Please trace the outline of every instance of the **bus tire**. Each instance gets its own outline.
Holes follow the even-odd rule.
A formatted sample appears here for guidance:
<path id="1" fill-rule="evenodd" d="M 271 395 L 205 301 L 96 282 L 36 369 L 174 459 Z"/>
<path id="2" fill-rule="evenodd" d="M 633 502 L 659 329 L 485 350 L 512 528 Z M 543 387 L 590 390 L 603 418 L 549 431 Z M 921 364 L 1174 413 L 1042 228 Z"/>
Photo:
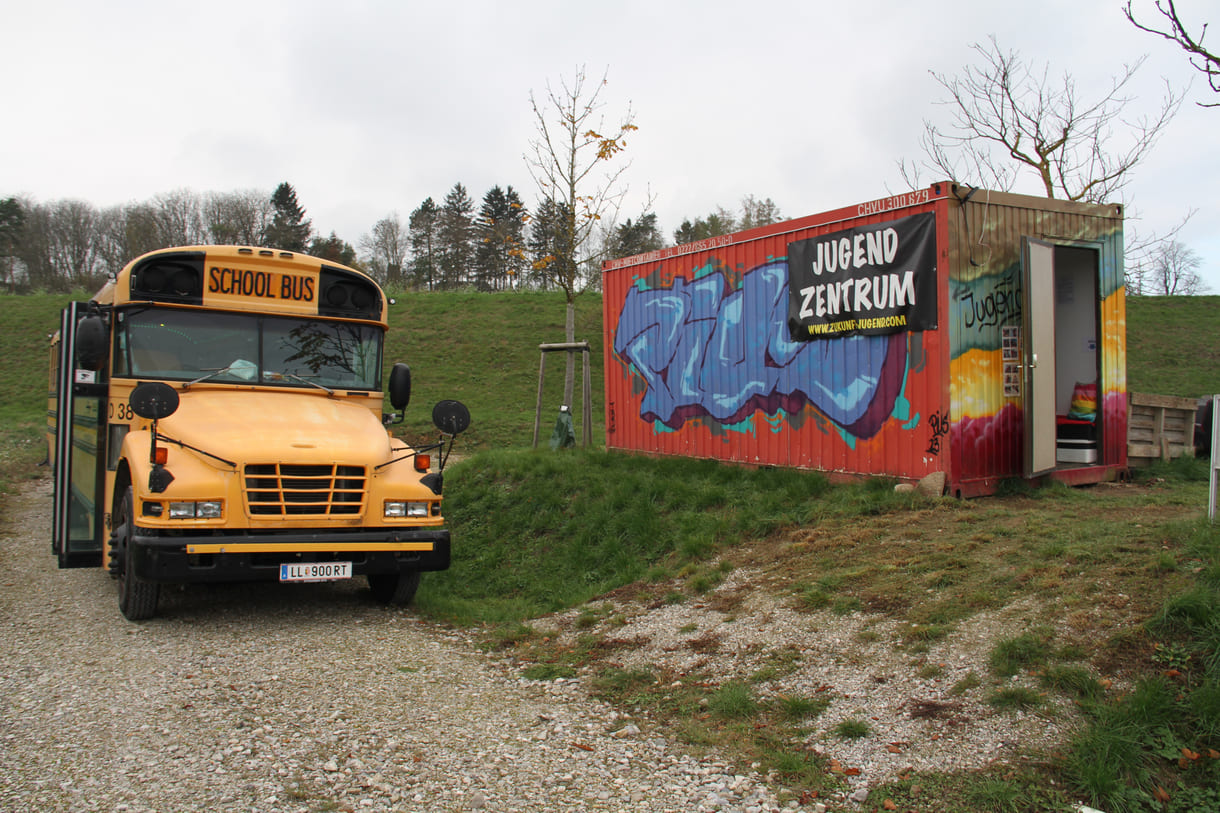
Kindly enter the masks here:
<path id="1" fill-rule="evenodd" d="M 411 569 L 403 571 L 397 574 L 367 574 L 367 580 L 374 597 L 379 603 L 397 605 L 407 605 L 413 600 L 420 582 L 420 571 Z"/>
<path id="2" fill-rule="evenodd" d="M 139 579 L 134 573 L 130 541 L 133 534 L 134 522 L 134 500 L 132 490 L 129 486 L 124 493 L 119 510 L 120 523 L 115 526 L 112 536 L 112 549 L 117 549 L 121 558 L 121 568 L 118 573 L 119 607 L 124 617 L 131 621 L 147 620 L 155 615 L 159 598 L 159 584 L 147 582 Z"/>

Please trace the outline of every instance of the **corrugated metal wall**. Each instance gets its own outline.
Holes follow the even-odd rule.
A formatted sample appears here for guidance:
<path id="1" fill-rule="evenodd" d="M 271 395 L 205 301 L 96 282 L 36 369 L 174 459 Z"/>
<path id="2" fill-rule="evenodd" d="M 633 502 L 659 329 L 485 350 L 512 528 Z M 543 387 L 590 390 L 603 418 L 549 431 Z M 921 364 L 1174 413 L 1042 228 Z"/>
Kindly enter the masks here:
<path id="1" fill-rule="evenodd" d="M 1077 483 L 1103 479 L 1102 468 L 1126 466 L 1125 299 L 1121 208 L 977 191 L 963 204 L 969 190 L 945 183 L 909 196 L 884 199 L 747 232 L 608 263 L 603 271 L 607 447 L 645 452 L 916 479 L 943 470 L 956 494 L 990 493 L 1001 479 L 1023 475 L 1024 439 L 1022 389 L 1005 388 L 1005 328 L 1021 327 L 1022 237 L 1097 250 L 1101 413 L 1101 467 L 1093 474 L 1077 472 Z M 787 334 L 787 244 L 865 224 L 882 224 L 924 211 L 936 213 L 937 329 L 881 336 L 792 342 Z"/>
<path id="2" fill-rule="evenodd" d="M 1022 398 L 1004 395 L 1002 335 L 1004 326 L 1021 326 L 1022 237 L 1031 237 L 1062 245 L 1080 245 L 1098 250 L 1098 293 L 1100 393 L 1103 393 L 1101 464 L 1126 466 L 1125 306 L 1122 255 L 1122 219 L 1119 207 L 1081 204 L 979 191 L 963 206 L 954 197 L 948 204 L 950 336 L 953 471 L 958 482 L 1019 476 L 1023 474 L 1024 436 Z"/>
<path id="3" fill-rule="evenodd" d="M 947 468 L 949 421 L 946 344 L 941 330 L 799 342 L 789 340 L 787 325 L 787 244 L 859 225 L 883 223 L 921 212 L 943 210 L 944 202 L 925 190 L 915 206 L 915 196 L 880 201 L 608 264 L 603 274 L 606 363 L 607 444 L 609 448 L 855 473 L 882 474 L 914 479 Z M 943 288 L 939 286 L 937 310 L 942 327 L 949 314 Z M 938 226 L 938 263 L 943 263 L 944 226 Z"/>

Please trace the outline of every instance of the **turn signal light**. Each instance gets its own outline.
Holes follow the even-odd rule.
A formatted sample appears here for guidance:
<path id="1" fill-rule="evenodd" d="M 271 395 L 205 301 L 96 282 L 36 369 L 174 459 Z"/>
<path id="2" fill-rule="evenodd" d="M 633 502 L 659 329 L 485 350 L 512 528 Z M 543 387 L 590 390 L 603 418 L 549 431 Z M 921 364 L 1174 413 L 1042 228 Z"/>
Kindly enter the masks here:
<path id="1" fill-rule="evenodd" d="M 431 461 L 430 455 L 424 454 L 417 454 L 414 459 L 414 467 L 417 472 L 426 472 L 430 469 Z"/>
<path id="2" fill-rule="evenodd" d="M 154 448 L 153 461 L 154 463 L 163 465 L 167 463 L 168 459 L 168 448 L 163 446 Z"/>

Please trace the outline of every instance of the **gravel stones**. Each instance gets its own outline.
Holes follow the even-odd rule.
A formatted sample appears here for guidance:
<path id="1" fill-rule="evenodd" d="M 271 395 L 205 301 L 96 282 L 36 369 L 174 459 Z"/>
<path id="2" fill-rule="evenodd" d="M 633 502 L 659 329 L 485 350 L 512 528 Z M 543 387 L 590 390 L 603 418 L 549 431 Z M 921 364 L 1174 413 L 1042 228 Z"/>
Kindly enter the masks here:
<path id="1" fill-rule="evenodd" d="M 578 681 L 528 682 L 480 653 L 466 635 L 422 623 L 410 611 L 375 605 L 362 584 L 196 586 L 163 592 L 161 617 L 138 625 L 125 621 L 118 612 L 114 584 L 101 569 L 57 570 L 48 548 L 49 483 L 40 481 L 5 499 L 0 536 L 0 730 L 0 809 L 47 811 L 464 811 L 774 811 L 785 809 L 763 777 L 739 774 L 724 759 L 694 757 L 647 725 L 588 698 Z"/>

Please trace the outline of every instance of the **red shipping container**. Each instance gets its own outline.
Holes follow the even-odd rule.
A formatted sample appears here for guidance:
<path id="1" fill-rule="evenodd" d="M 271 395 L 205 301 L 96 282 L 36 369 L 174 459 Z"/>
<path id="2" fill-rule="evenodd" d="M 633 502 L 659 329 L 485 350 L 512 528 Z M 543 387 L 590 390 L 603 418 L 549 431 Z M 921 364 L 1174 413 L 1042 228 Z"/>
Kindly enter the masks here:
<path id="1" fill-rule="evenodd" d="M 1111 479 L 1126 472 L 1126 391 L 1122 208 L 977 190 L 946 182 L 906 194 L 607 263 L 603 265 L 607 448 L 708 458 L 754 465 L 789 466 L 852 475 L 883 475 L 910 482 L 944 472 L 947 492 L 961 496 L 992 493 L 1003 479 L 1053 477 L 1077 484 Z"/>

